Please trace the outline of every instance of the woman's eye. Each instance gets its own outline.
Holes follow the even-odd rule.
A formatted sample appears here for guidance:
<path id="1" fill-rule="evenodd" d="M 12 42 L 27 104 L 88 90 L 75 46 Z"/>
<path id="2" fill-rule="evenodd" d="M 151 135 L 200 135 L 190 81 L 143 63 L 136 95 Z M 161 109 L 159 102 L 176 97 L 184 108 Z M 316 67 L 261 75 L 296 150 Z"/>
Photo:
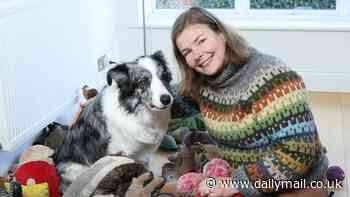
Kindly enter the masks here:
<path id="1" fill-rule="evenodd" d="M 189 54 L 191 52 L 187 52 L 183 53 L 184 58 L 186 58 Z"/>
<path id="2" fill-rule="evenodd" d="M 206 40 L 206 38 L 202 38 L 204 39 L 200 39 L 198 42 L 198 44 L 201 44 L 205 42 Z"/>

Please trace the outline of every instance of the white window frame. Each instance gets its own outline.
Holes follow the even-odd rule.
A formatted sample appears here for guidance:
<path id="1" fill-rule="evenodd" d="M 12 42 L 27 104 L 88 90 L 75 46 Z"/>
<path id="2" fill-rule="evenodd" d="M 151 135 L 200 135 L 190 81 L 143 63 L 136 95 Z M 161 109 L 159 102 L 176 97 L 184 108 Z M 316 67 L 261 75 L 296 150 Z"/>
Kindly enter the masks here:
<path id="1" fill-rule="evenodd" d="M 213 13 L 227 23 L 239 29 L 264 30 L 307 30 L 318 31 L 316 30 L 325 31 L 350 31 L 350 0 L 336 0 L 337 6 L 335 10 L 256 10 L 249 10 L 249 0 L 235 0 L 235 9 L 208 9 Z M 146 26 L 156 28 L 169 28 L 173 24 L 174 20 L 185 9 L 156 9 L 156 0 L 139 0 L 139 24 L 141 27 L 143 23 L 142 16 L 143 6 L 142 1 L 144 1 L 145 20 Z"/>

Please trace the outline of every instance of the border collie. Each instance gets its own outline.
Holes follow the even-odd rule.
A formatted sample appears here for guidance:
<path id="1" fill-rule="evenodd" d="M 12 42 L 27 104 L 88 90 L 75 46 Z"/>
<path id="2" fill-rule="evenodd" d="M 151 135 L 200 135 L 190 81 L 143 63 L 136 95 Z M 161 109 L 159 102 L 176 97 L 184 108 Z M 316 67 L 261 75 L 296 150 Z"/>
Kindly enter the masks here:
<path id="1" fill-rule="evenodd" d="M 167 130 L 170 117 L 170 108 L 173 98 L 169 90 L 172 77 L 169 69 L 162 53 L 159 51 L 149 56 L 143 56 L 137 59 L 133 62 L 129 62 L 118 64 L 107 72 L 107 84 L 101 92 L 85 107 L 76 123 L 70 131 L 68 131 L 64 139 L 63 143 L 55 154 L 55 160 L 57 168 L 62 180 L 61 191 L 64 191 L 68 185 L 82 173 L 82 172 L 99 159 L 107 155 L 112 154 L 124 153 L 136 160 L 141 161 L 148 165 L 148 160 L 149 154 L 157 149 L 161 141 Z"/>

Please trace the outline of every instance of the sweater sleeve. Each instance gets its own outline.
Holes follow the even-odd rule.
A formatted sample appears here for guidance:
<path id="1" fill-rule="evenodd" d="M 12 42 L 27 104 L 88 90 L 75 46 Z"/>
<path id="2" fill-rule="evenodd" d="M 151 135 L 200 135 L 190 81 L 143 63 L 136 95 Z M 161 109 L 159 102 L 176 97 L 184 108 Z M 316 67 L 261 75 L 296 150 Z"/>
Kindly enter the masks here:
<path id="1" fill-rule="evenodd" d="M 259 137 L 255 136 L 254 140 L 260 139 L 263 145 L 257 148 L 262 155 L 261 159 L 239 167 L 233 172 L 233 176 L 234 180 L 244 181 L 244 183 L 249 183 L 249 187 L 245 184 L 240 184 L 239 189 L 244 196 L 262 196 L 264 194 L 292 188 L 279 188 L 275 185 L 265 185 L 274 179 L 274 183 L 281 184 L 283 180 L 295 181 L 307 177 L 306 175 L 315 164 L 319 162 L 322 149 L 317 132 L 317 129 L 311 112 L 307 100 L 305 87 L 302 78 L 293 71 L 289 71 L 281 73 L 265 83 L 265 85 L 270 87 L 269 91 L 260 92 L 262 98 L 270 98 L 270 102 L 266 102 L 259 99 L 252 101 L 252 112 L 259 128 Z M 239 155 L 244 154 L 248 156 L 255 150 L 244 149 L 234 149 L 230 154 L 236 155 L 233 151 L 239 151 Z M 272 97 L 272 93 L 279 96 Z M 252 138 L 246 140 L 251 142 Z"/>

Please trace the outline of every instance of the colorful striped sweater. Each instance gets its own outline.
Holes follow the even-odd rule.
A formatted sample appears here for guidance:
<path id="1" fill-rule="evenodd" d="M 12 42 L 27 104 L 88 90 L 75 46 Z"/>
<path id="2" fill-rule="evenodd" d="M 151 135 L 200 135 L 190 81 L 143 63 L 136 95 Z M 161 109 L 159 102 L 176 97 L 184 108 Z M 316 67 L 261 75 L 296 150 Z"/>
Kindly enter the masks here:
<path id="1" fill-rule="evenodd" d="M 220 145 L 220 156 L 231 164 L 234 168 L 233 177 L 237 180 L 248 180 L 252 187 L 246 188 L 241 184 L 240 191 L 245 196 L 262 196 L 267 193 L 276 192 L 277 188 L 255 188 L 253 182 L 260 180 L 299 180 L 304 178 L 308 180 L 321 178 L 327 168 L 328 163 L 318 136 L 316 126 L 308 104 L 304 82 L 298 74 L 289 68 L 281 61 L 274 57 L 260 53 L 254 49 L 251 49 L 251 57 L 247 64 L 237 71 L 230 66 L 226 66 L 218 76 L 205 78 L 207 83 L 200 91 L 199 106 L 209 133 Z"/>

